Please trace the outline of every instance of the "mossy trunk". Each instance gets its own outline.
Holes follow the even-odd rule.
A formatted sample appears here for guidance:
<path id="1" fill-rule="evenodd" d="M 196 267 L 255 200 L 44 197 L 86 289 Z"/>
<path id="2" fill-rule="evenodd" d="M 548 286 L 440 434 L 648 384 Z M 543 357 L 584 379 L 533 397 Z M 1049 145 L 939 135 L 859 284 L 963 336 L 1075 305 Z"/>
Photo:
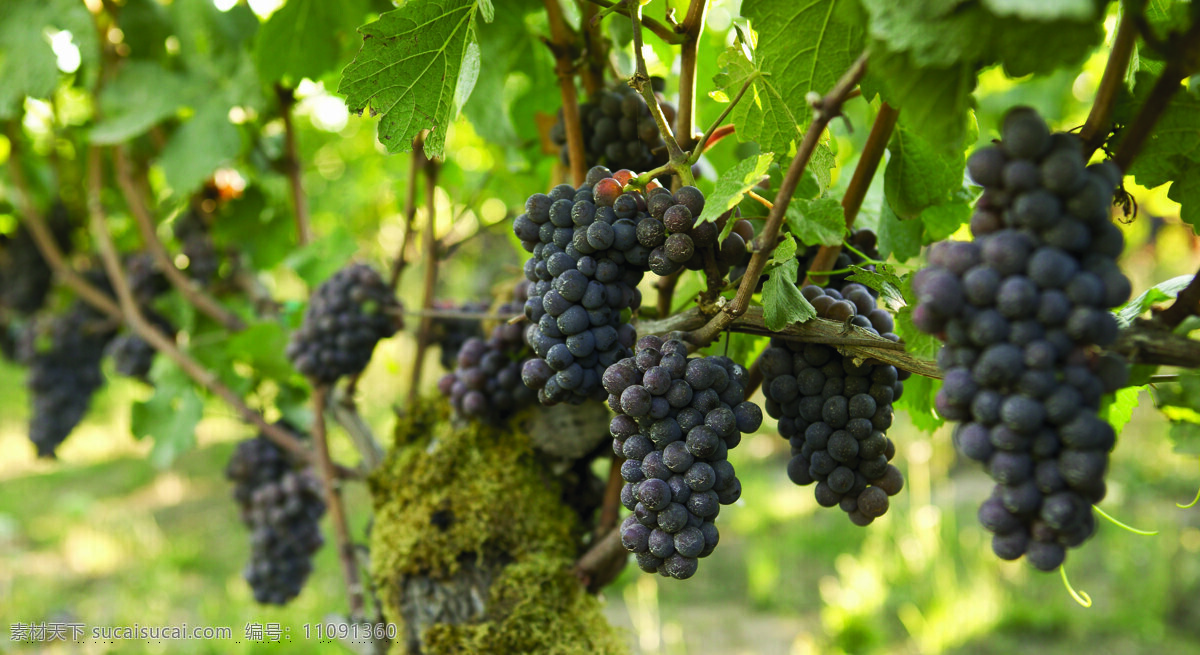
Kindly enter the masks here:
<path id="1" fill-rule="evenodd" d="M 546 457 L 536 452 L 529 436 L 515 429 L 520 420 L 503 426 L 451 423 L 441 404 L 418 407 L 397 429 L 396 445 L 370 482 L 376 510 L 371 546 L 372 573 L 387 619 L 401 627 L 393 652 L 416 654 L 471 653 L 617 653 L 627 650 L 618 632 L 603 618 L 598 600 L 587 593 L 571 571 L 583 529 L 577 512 L 563 502 L 563 491 Z"/>

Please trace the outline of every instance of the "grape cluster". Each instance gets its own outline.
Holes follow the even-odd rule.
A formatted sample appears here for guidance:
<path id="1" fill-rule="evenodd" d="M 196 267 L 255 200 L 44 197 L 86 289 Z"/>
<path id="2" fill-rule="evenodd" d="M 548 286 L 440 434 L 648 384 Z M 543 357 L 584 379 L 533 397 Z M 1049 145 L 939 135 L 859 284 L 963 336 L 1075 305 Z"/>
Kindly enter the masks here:
<path id="1" fill-rule="evenodd" d="M 174 225 L 174 235 L 181 244 L 181 252 L 187 257 L 188 263 L 186 271 L 191 278 L 202 284 L 208 284 L 217 277 L 220 264 L 219 254 L 209 232 L 209 228 L 200 212 L 192 207 Z"/>
<path id="2" fill-rule="evenodd" d="M 735 503 L 741 495 L 741 485 L 727 456 L 728 450 L 738 445 L 743 433 L 752 432 L 761 426 L 762 414 L 758 406 L 745 400 L 746 370 L 726 357 L 687 357 L 687 347 L 680 341 L 648 336 L 638 339 L 636 355 L 619 361 L 604 372 L 604 388 L 609 394 L 609 404 L 617 413 L 610 423 L 614 454 L 625 459 L 620 471 L 626 483 L 621 490 L 621 503 L 633 513 L 621 525 L 621 540 L 643 570 L 683 580 L 695 574 L 699 558 L 709 556 L 720 538 L 714 522 L 721 506 Z"/>
<path id="3" fill-rule="evenodd" d="M 393 335 L 399 327 L 399 320 L 395 314 L 399 306 L 390 288 L 374 269 L 364 264 L 351 264 L 341 269 L 319 286 L 312 296 L 301 326 L 292 336 L 286 354 L 298 371 L 319 383 L 330 384 L 342 376 L 358 374 L 365 368 L 378 341 Z"/>
<path id="4" fill-rule="evenodd" d="M 112 358 L 116 371 L 122 375 L 145 380 L 151 369 L 156 352 L 153 346 L 134 332 L 126 332 L 113 339 L 106 348 L 106 354 Z M 169 338 L 173 338 L 177 332 L 168 319 L 147 308 L 142 308 L 142 312 L 146 320 Z"/>
<path id="5" fill-rule="evenodd" d="M 5 307 L 23 314 L 33 313 L 42 307 L 52 284 L 54 272 L 43 258 L 30 231 L 22 224 L 11 239 L 0 234 L 0 307 Z M 61 202 L 56 202 L 47 216 L 48 226 L 59 248 L 67 255 L 71 250 L 71 223 L 65 207 Z"/>
<path id="6" fill-rule="evenodd" d="M 1049 572 L 1063 563 L 1067 548 L 1080 546 L 1096 529 L 1091 505 L 1104 498 L 1108 453 L 1115 444 L 1115 430 L 1097 415 L 1102 395 L 1124 386 L 1129 372 L 1123 358 L 1098 354 L 1095 347 L 1110 344 L 1117 336 L 1118 327 L 1109 309 L 1127 301 L 1132 287 L 1115 262 L 1123 247 L 1123 233 L 1110 222 L 1110 201 L 1122 175 L 1111 162 L 1086 166 L 1081 142 L 1074 134 L 1051 134 L 1045 122 L 1030 108 L 1016 108 L 1004 117 L 1001 143 L 975 151 L 967 161 L 968 173 L 985 189 L 970 223 L 975 241 L 937 243 L 929 252 L 930 267 L 919 272 L 912 283 L 919 302 L 913 313 L 914 325 L 946 341 L 937 359 L 945 379 L 934 405 L 942 416 L 957 423 L 953 438 L 962 455 L 984 464 L 997 486 L 978 514 L 983 525 L 993 533 L 993 551 L 1009 561 L 1024 556 L 1035 567 Z"/>
<path id="7" fill-rule="evenodd" d="M 431 323 L 432 333 L 431 337 L 440 347 L 440 364 L 444 369 L 451 370 L 455 369 L 458 352 L 467 341 L 473 338 L 483 338 L 483 333 L 480 321 L 462 318 L 434 318 Z M 459 304 L 452 301 L 435 301 L 434 305 L 435 309 L 477 313 L 486 313 L 491 306 L 485 301 L 470 301 Z M 521 312 L 519 307 L 513 311 Z"/>
<path id="8" fill-rule="evenodd" d="M 601 93 L 595 100 L 581 104 L 579 108 L 586 162 L 591 165 L 603 164 L 613 169 L 625 169 L 647 171 L 666 163 L 668 155 L 657 125 L 645 101 L 637 91 L 622 82 Z M 568 147 L 563 113 L 560 108 L 557 121 L 550 131 L 551 140 L 560 147 L 560 155 L 564 164 L 569 163 Z M 669 124 L 674 122 L 675 108 L 660 98 L 660 104 Z"/>
<path id="9" fill-rule="evenodd" d="M 258 603 L 283 605 L 298 595 L 312 569 L 312 556 L 324 543 L 318 522 L 326 509 L 322 494 L 322 485 L 311 469 L 297 470 L 285 452 L 263 435 L 239 443 L 228 464 L 224 475 L 235 483 L 234 496 L 240 507 L 241 520 L 251 532 L 251 558 L 243 573 Z"/>
<path id="10" fill-rule="evenodd" d="M 533 284 L 524 310 L 531 323 L 524 336 L 537 356 L 525 363 L 521 374 L 527 386 L 537 390 L 542 404 L 604 399 L 600 378 L 606 368 L 629 354 L 637 335 L 622 314 L 625 309 L 636 310 L 642 299 L 636 287 L 647 270 L 666 276 L 685 266 L 703 267 L 702 249 L 713 246 L 720 230 L 715 223 L 695 224 L 704 204 L 703 194 L 693 187 L 684 187 L 673 194 L 652 182 L 645 193 L 622 191 L 633 175 L 630 171 L 612 172 L 598 165 L 590 170 L 583 186 L 560 185 L 547 194 L 535 194 L 528 199 L 524 213 L 514 219 L 513 230 L 532 257 L 525 263 L 525 275 Z M 745 240 L 735 232 L 729 238 L 730 261 L 746 256 Z"/>
<path id="11" fill-rule="evenodd" d="M 457 367 L 439 380 L 438 387 L 442 394 L 450 398 L 452 406 L 460 416 L 477 419 L 504 419 L 537 400 L 535 392 L 523 384 L 521 378 L 523 360 L 530 354 L 524 342 L 522 326 L 503 322 L 493 328 L 487 340 L 476 337 L 468 338 L 456 355 Z M 527 299 L 530 283 L 523 280 L 515 287 L 513 301 L 502 305 L 499 310 L 501 314 L 520 313 Z"/>
<path id="12" fill-rule="evenodd" d="M 902 490 L 903 475 L 891 462 L 896 447 L 885 434 L 893 422 L 893 402 L 903 394 L 903 379 L 909 375 L 893 366 L 869 361 L 858 363 L 826 345 L 774 340 L 759 358 L 768 415 L 778 419 L 779 434 L 790 441 L 792 457 L 787 468 L 789 478 L 797 485 L 817 483 L 814 491 L 817 502 L 824 507 L 839 506 L 855 525 L 864 526 L 886 513 L 890 497 Z M 875 299 L 865 286 L 850 282 L 839 290 L 809 285 L 801 290 L 822 318 L 848 322 L 897 342 L 892 316 L 876 306 Z"/>
<path id="13" fill-rule="evenodd" d="M 66 313 L 50 318 L 45 336 L 49 347 L 39 350 L 31 343 L 27 359 L 29 370 L 26 382 L 32 404 L 28 436 L 36 446 L 38 457 L 54 457 L 55 451 L 87 413 L 92 395 L 103 385 L 104 379 L 101 369 L 101 361 L 107 345 L 115 333 L 104 318 L 81 301 L 76 301 Z M 41 331 L 35 327 L 27 336 L 34 340 Z"/>

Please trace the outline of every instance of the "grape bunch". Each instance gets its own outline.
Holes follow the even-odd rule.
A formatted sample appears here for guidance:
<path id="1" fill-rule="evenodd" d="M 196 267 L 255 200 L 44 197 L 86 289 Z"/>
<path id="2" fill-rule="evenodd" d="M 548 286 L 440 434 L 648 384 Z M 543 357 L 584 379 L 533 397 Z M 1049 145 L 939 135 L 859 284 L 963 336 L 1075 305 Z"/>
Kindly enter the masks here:
<path id="1" fill-rule="evenodd" d="M 325 543 L 318 523 L 325 510 L 321 483 L 311 469 L 298 470 L 285 452 L 263 435 L 241 442 L 231 457 L 225 472 L 226 478 L 234 482 L 234 497 L 240 508 L 241 520 L 251 532 L 251 558 L 244 571 L 244 577 L 251 587 L 257 603 L 283 605 L 298 595 L 312 569 L 312 556 Z"/>
<path id="2" fill-rule="evenodd" d="M 30 416 L 29 437 L 36 446 L 38 457 L 54 457 L 56 448 L 66 439 L 87 412 L 92 395 L 103 385 L 104 379 L 101 369 L 101 362 L 106 346 L 115 333 L 103 316 L 81 301 L 76 301 L 65 313 L 51 318 L 44 335 L 49 347 L 37 349 L 35 344 L 28 344 L 26 360 L 29 367 L 26 383 L 32 404 Z M 40 330 L 36 327 L 26 336 L 35 341 Z"/>
<path id="3" fill-rule="evenodd" d="M 579 112 L 582 124 L 585 161 L 590 165 L 605 165 L 613 169 L 650 170 L 667 163 L 666 147 L 655 121 L 645 101 L 637 91 L 623 83 L 618 83 L 595 99 L 580 105 Z M 563 113 L 561 108 L 550 134 L 553 142 L 560 147 L 560 155 L 564 165 L 569 163 L 568 146 Z M 661 99 L 659 103 L 668 122 L 674 123 L 675 108 Z"/>
<path id="4" fill-rule="evenodd" d="M 753 432 L 761 426 L 762 414 L 758 406 L 745 400 L 746 369 L 726 357 L 687 357 L 687 347 L 680 341 L 648 336 L 638 339 L 636 355 L 617 362 L 604 373 L 604 388 L 609 394 L 609 404 L 617 413 L 610 423 L 614 454 L 625 459 L 620 471 L 626 483 L 621 490 L 621 503 L 634 513 L 625 519 L 620 529 L 622 544 L 635 555 L 640 569 L 680 579 L 690 578 L 697 571 L 698 559 L 710 555 L 720 539 L 714 522 L 721 506 L 737 502 L 742 487 L 726 454 L 740 443 L 743 433 Z"/>
<path id="5" fill-rule="evenodd" d="M 42 256 L 30 231 L 22 224 L 11 239 L 0 234 L 0 307 L 5 307 L 22 314 L 31 314 L 43 306 L 53 281 L 53 272 Z M 65 207 L 61 202 L 55 202 L 47 216 L 48 226 L 55 241 L 65 255 L 71 252 L 71 223 Z"/>
<path id="6" fill-rule="evenodd" d="M 839 506 L 855 525 L 865 526 L 888 511 L 889 499 L 901 490 L 904 480 L 898 468 L 889 463 L 896 453 L 893 441 L 884 435 L 893 423 L 893 402 L 900 398 L 907 373 L 892 366 L 870 361 L 858 363 L 851 357 L 843 356 L 830 346 L 773 339 L 759 359 L 767 413 L 778 420 L 779 434 L 790 441 L 792 456 L 787 468 L 788 476 L 797 486 L 815 483 L 815 499 L 824 507 Z M 867 287 L 852 282 L 839 290 L 809 285 L 801 290 L 822 318 L 848 322 L 897 342 L 891 315 L 877 306 Z"/>
<path id="7" fill-rule="evenodd" d="M 461 318 L 433 318 L 432 323 L 432 339 L 440 346 L 440 364 L 444 369 L 452 370 L 456 367 L 457 354 L 465 343 L 472 338 L 482 338 L 481 321 Z M 444 310 L 454 310 L 463 312 L 486 313 L 490 307 L 487 301 L 470 301 L 459 304 L 452 301 L 435 301 L 434 308 Z M 512 311 L 521 312 L 519 307 Z"/>
<path id="8" fill-rule="evenodd" d="M 220 261 L 218 252 L 209 231 L 209 227 L 199 210 L 191 208 L 174 224 L 174 235 L 181 244 L 181 251 L 189 261 L 185 271 L 191 278 L 202 284 L 208 284 L 215 279 L 219 271 Z"/>
<path id="9" fill-rule="evenodd" d="M 503 322 L 493 328 L 487 340 L 476 337 L 468 338 L 456 355 L 457 367 L 439 380 L 438 387 L 442 394 L 450 398 L 454 410 L 461 416 L 477 419 L 504 419 L 537 400 L 535 392 L 523 384 L 521 378 L 523 361 L 530 353 L 524 342 L 522 326 Z M 530 283 L 524 279 L 515 287 L 513 300 L 499 307 L 500 314 L 519 313 L 527 300 Z"/>
<path id="10" fill-rule="evenodd" d="M 637 310 L 642 298 L 636 287 L 647 270 L 666 276 L 686 265 L 703 267 L 702 249 L 715 243 L 719 229 L 714 223 L 695 224 L 704 203 L 703 193 L 693 187 L 684 187 L 673 194 L 651 182 L 646 193 L 622 191 L 633 175 L 630 171 L 610 172 L 606 167 L 592 167 L 579 189 L 560 184 L 548 194 L 535 194 L 528 199 L 524 213 L 516 217 L 512 228 L 526 250 L 534 255 L 525 263 L 525 275 L 533 283 L 524 310 L 531 323 L 525 338 L 537 356 L 526 362 L 522 372 L 523 381 L 537 392 L 543 405 L 605 398 L 600 378 L 607 367 L 629 355 L 637 334 L 623 317 L 624 309 Z M 745 241 L 736 233 L 730 234 L 731 251 L 745 257 Z"/>
<path id="11" fill-rule="evenodd" d="M 1050 572 L 1065 560 L 1066 549 L 1079 546 L 1095 531 L 1092 505 L 1104 498 L 1108 453 L 1115 444 L 1115 430 L 1097 415 L 1102 396 L 1125 385 L 1129 369 L 1121 357 L 1098 353 L 1097 348 L 1114 342 L 1119 328 L 1109 310 L 1127 301 L 1132 288 L 1115 261 L 1123 249 L 1123 234 L 1110 220 L 1111 198 L 1123 175 L 1112 162 L 1086 165 L 1081 141 L 1073 134 L 1053 134 L 1033 109 L 1017 108 L 1005 115 L 1001 143 L 975 151 L 967 161 L 969 175 L 985 188 L 970 222 L 975 241 L 938 243 L 929 251 L 929 267 L 919 272 L 912 283 L 919 302 L 913 312 L 914 325 L 945 340 L 937 359 L 945 381 L 935 400 L 936 410 L 955 423 L 954 440 L 961 454 L 984 464 L 997 487 L 979 511 L 980 522 L 992 533 L 995 555 L 1011 561 L 1024 555 L 1035 568 Z"/>
<path id="12" fill-rule="evenodd" d="M 318 383 L 331 384 L 341 377 L 360 373 L 366 366 L 378 341 L 391 336 L 397 331 L 400 322 L 396 314 L 399 304 L 387 284 L 372 267 L 362 264 L 351 264 L 341 269 L 318 287 L 311 299 L 300 328 L 294 332 L 287 348 L 287 356 L 299 371 Z"/>
<path id="13" fill-rule="evenodd" d="M 126 332 L 113 339 L 106 348 L 106 354 L 112 358 L 116 371 L 121 375 L 145 380 L 151 369 L 156 352 L 153 346 L 134 332 Z M 174 338 L 177 332 L 168 319 L 147 308 L 140 309 L 148 323 L 170 338 Z"/>

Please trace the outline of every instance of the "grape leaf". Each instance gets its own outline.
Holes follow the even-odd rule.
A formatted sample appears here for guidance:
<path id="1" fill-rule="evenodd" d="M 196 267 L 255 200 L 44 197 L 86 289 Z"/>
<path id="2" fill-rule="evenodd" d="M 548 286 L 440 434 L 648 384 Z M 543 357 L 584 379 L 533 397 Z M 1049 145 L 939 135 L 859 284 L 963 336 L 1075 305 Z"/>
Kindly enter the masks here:
<path id="1" fill-rule="evenodd" d="M 858 266 L 851 266 L 854 272 L 847 277 L 848 281 L 857 282 L 877 291 L 886 305 L 894 311 L 907 305 L 902 292 L 903 281 L 886 265 L 878 265 L 874 271 Z"/>
<path id="2" fill-rule="evenodd" d="M 900 220 L 891 209 L 889 204 L 885 200 L 881 205 L 878 223 L 878 248 L 881 258 L 885 259 L 889 256 L 893 256 L 899 261 L 903 262 L 919 254 L 922 244 L 922 237 L 924 233 L 924 226 L 922 222 L 917 220 L 907 221 Z"/>
<path id="3" fill-rule="evenodd" d="M 134 402 L 131 407 L 130 426 L 133 435 L 137 440 L 150 437 L 155 441 L 149 458 L 157 467 L 164 468 L 195 444 L 195 428 L 203 414 L 203 403 L 188 378 L 178 366 L 163 357 L 157 357 L 149 376 L 154 385 L 154 395 L 148 400 Z"/>
<path id="4" fill-rule="evenodd" d="M 167 185 L 178 195 L 186 195 L 198 187 L 217 168 L 237 156 L 241 147 L 241 137 L 237 128 L 229 122 L 228 115 L 229 106 L 223 97 L 215 96 L 196 110 L 196 114 L 174 133 L 165 146 L 159 160 Z"/>
<path id="5" fill-rule="evenodd" d="M 753 69 L 766 75 L 754 81 L 754 88 L 733 111 L 732 121 L 738 126 L 738 139 L 756 141 L 766 150 L 781 153 L 787 152 L 789 142 L 798 140 L 812 119 L 805 96 L 810 92 L 825 94 L 862 52 L 864 29 L 852 10 L 853 3 L 842 0 L 745 0 L 740 10 L 757 33 Z M 723 89 L 731 97 L 738 92 L 747 76 L 744 72 Z M 732 51 L 722 56 L 734 59 Z"/>
<path id="6" fill-rule="evenodd" d="M 482 60 L 487 65 L 481 66 L 474 91 L 463 106 L 463 111 L 481 137 L 498 145 L 515 146 L 520 142 L 513 116 L 532 116 L 535 107 L 543 111 L 551 95 L 556 100 L 560 97 L 553 73 L 553 64 L 548 58 L 548 50 L 540 43 L 528 37 L 524 18 L 535 7 L 540 8 L 543 4 L 527 1 L 507 3 L 495 22 L 477 28 Z M 516 73 L 528 79 L 519 86 L 524 91 L 516 97 L 507 85 L 510 76 Z M 535 94 L 542 94 L 526 114 L 520 114 L 516 104 Z"/>
<path id="7" fill-rule="evenodd" d="M 1128 327 L 1133 321 L 1151 308 L 1155 303 L 1174 298 L 1191 282 L 1193 276 L 1189 274 L 1176 277 L 1158 284 L 1139 295 L 1114 311 L 1118 325 L 1122 328 Z"/>
<path id="8" fill-rule="evenodd" d="M 156 59 L 166 53 L 166 40 L 172 33 L 172 25 L 164 7 L 154 0 L 126 0 L 116 17 L 118 25 L 124 36 L 123 42 L 129 49 L 129 58 Z"/>
<path id="9" fill-rule="evenodd" d="M 928 243 L 945 239 L 953 234 L 964 224 L 968 222 L 972 213 L 971 205 L 966 202 L 948 202 L 926 208 L 920 215 L 919 221 L 924 227 L 923 242 Z"/>
<path id="10" fill-rule="evenodd" d="M 976 69 L 969 64 L 961 62 L 942 67 L 924 67 L 916 65 L 908 54 L 889 51 L 877 43 L 872 47 L 871 64 L 863 84 L 864 96 L 869 98 L 877 94 L 892 106 L 901 110 L 901 122 L 915 134 L 949 152 L 961 152 L 968 130 L 969 112 L 973 105 L 972 92 L 976 83 Z"/>
<path id="11" fill-rule="evenodd" d="M 360 113 L 366 110 L 380 115 L 378 137 L 390 153 L 410 152 L 412 140 L 424 129 L 430 130 L 424 142 L 425 154 L 430 157 L 442 157 L 447 131 L 459 108 L 469 95 L 479 70 L 479 49 L 474 36 L 473 22 L 479 6 L 475 0 L 412 0 L 398 9 L 382 14 L 379 19 L 360 28 L 364 43 L 357 56 L 344 70 L 338 92 L 344 94 L 349 110 Z"/>
<path id="12" fill-rule="evenodd" d="M 894 212 L 903 219 L 916 217 L 927 208 L 947 201 L 953 192 L 962 187 L 966 159 L 962 152 L 933 146 L 930 142 L 901 123 L 896 129 L 888 145 L 889 157 L 884 176 L 884 193 Z"/>
<path id="13" fill-rule="evenodd" d="M 1131 386 L 1119 390 L 1103 399 L 1099 412 L 1099 417 L 1107 421 L 1119 433 L 1131 419 L 1134 410 L 1139 404 L 1140 393 L 1146 387 L 1138 386 Z"/>
<path id="14" fill-rule="evenodd" d="M 761 153 L 738 163 L 726 171 L 719 177 L 711 194 L 707 197 L 698 222 L 714 222 L 723 214 L 739 204 L 747 192 L 752 189 L 766 176 L 773 157 L 772 153 Z M 734 221 L 728 220 L 722 234 L 722 238 L 731 231 Z"/>
<path id="15" fill-rule="evenodd" d="M 933 400 L 942 384 L 941 380 L 918 375 L 914 375 L 902 383 L 904 387 L 904 392 L 900 399 L 895 403 L 896 408 L 906 412 L 915 427 L 927 433 L 931 433 L 944 424 L 945 420 L 934 411 Z"/>
<path id="16" fill-rule="evenodd" d="M 234 354 L 235 360 L 247 364 L 260 375 L 279 380 L 285 380 L 294 374 L 294 370 L 285 354 L 288 336 L 282 325 L 276 322 L 259 322 L 231 336 L 227 341 L 228 350 Z"/>
<path id="17" fill-rule="evenodd" d="M 846 233 L 844 209 L 836 198 L 826 197 L 812 200 L 794 199 L 789 203 L 785 216 L 788 231 L 807 246 L 818 245 L 834 246 L 841 243 Z"/>
<path id="18" fill-rule="evenodd" d="M 142 134 L 177 111 L 187 90 L 187 79 L 182 75 L 167 70 L 155 62 L 134 60 L 121 67 L 116 76 L 102 89 L 99 100 L 101 118 L 91 130 L 91 142 L 103 145 L 120 143 Z"/>
<path id="19" fill-rule="evenodd" d="M 365 0 L 289 0 L 259 28 L 253 54 L 262 83 L 269 85 L 280 80 L 288 80 L 293 86 L 303 78 L 318 79 L 338 65 L 341 52 L 340 39 L 342 33 L 355 27 L 355 20 L 366 12 Z"/>
<path id="20" fill-rule="evenodd" d="M 816 311 L 796 286 L 796 280 L 799 270 L 799 262 L 795 257 L 797 246 L 791 235 L 786 235 L 784 239 L 775 249 L 774 257 L 779 263 L 764 284 L 762 298 L 766 326 L 773 331 L 778 331 L 791 324 L 805 321 L 816 316 Z"/>
<path id="21" fill-rule="evenodd" d="M 44 33 L 46 28 L 52 27 L 70 32 L 74 43 L 81 54 L 81 72 L 98 60 L 99 51 L 93 19 L 84 4 L 73 0 L 4 0 L 0 5 L 0 120 L 15 117 L 25 96 L 47 98 L 53 93 L 59 78 L 57 59 Z M 88 83 L 85 78 L 80 85 Z"/>

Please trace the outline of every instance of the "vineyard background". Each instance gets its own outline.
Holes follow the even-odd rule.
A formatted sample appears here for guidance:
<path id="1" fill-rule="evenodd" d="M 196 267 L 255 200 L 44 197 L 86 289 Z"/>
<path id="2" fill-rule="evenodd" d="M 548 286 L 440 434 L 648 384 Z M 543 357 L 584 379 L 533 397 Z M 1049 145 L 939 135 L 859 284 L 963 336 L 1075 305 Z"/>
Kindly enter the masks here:
<path id="1" fill-rule="evenodd" d="M 1158 536 L 1134 536 L 1102 521 L 1096 537 L 1067 561 L 1073 584 L 1096 602 L 1087 610 L 1072 601 L 1056 575 L 1040 575 L 1023 563 L 996 562 L 974 512 L 991 484 L 984 473 L 955 455 L 948 426 L 925 435 L 901 412 L 891 432 L 908 483 L 886 516 L 865 530 L 852 526 L 838 512 L 820 511 L 809 489 L 792 485 L 784 471 L 788 448 L 769 421 L 731 454 L 749 502 L 722 518 L 722 547 L 687 584 L 641 574 L 632 564 L 603 593 L 606 614 L 639 653 L 990 653 L 1084 651 L 1097 653 L 1190 652 L 1200 649 L 1200 513 L 1178 509 L 1197 493 L 1197 460 L 1174 452 L 1167 425 L 1143 391 L 1143 401 L 1122 433 L 1112 459 L 1105 510 L 1140 528 L 1158 530 Z M 153 394 L 137 382 L 112 377 L 54 463 L 35 459 L 26 435 L 28 404 L 21 370 L 0 359 L 0 616 L 5 624 L 30 617 L 111 625 L 152 624 L 231 625 L 236 638 L 249 620 L 299 626 L 345 610 L 344 590 L 333 547 L 318 552 L 313 575 L 301 595 L 285 608 L 257 606 L 241 576 L 248 546 L 222 471 L 237 441 L 254 433 L 223 406 L 208 402 L 192 444 L 131 439 L 128 406 Z M 304 298 L 303 277 L 323 278 L 351 257 L 384 263 L 401 243 L 403 193 L 411 156 L 383 156 L 372 122 L 356 119 L 327 85 L 300 84 L 295 114 L 299 160 L 319 246 L 287 261 L 271 278 L 275 297 L 296 303 Z M 489 298 L 497 281 L 519 278 L 521 259 L 508 236 L 512 208 L 553 174 L 553 156 L 522 172 L 509 197 L 477 194 L 484 185 L 503 188 L 505 152 L 460 121 L 450 135 L 435 208 L 438 235 L 482 229 L 441 265 L 439 298 Z M 1128 243 L 1121 261 L 1136 294 L 1163 280 L 1193 273 L 1200 264 L 1200 245 L 1163 189 L 1145 190 L 1126 180 L 1140 207 L 1137 220 L 1122 227 Z M 984 73 L 976 90 L 979 146 L 988 143 L 1005 109 L 1019 103 L 1034 106 L 1059 129 L 1082 125 L 1104 66 L 1107 51 L 1101 46 L 1079 73 L 1054 74 L 1018 85 L 994 68 Z M 415 347 L 410 329 L 381 344 L 359 387 L 362 414 L 381 436 L 393 425 L 393 406 L 404 402 Z M 845 106 L 852 132 L 839 120 L 830 128 L 841 146 L 833 186 L 844 187 L 867 134 L 867 104 L 860 97 Z M 701 46 L 701 91 L 715 73 L 715 54 L 729 37 L 737 2 L 714 2 Z M 271 652 L 271 646 L 190 642 L 148 647 L 171 652 Z M 349 485 L 346 502 L 354 532 L 364 530 L 370 505 L 362 485 Z M 707 154 L 719 171 L 748 154 L 730 138 Z M 871 228 L 883 195 L 881 174 L 874 183 L 857 224 Z M 724 108 L 700 95 L 696 123 L 707 126 Z M 401 287 L 401 299 L 409 308 L 421 304 L 418 284 Z M 430 394 L 440 371 L 430 355 L 422 387 Z M 33 103 L 25 128 L 36 133 L 46 106 Z M 344 439 L 333 440 L 334 460 L 354 455 Z M 405 275 L 419 281 L 424 263 L 415 260 Z M 521 131 L 537 130 L 532 117 L 522 117 Z M 0 227 L 11 227 L 16 217 L 0 212 Z M 0 640 L 0 652 L 22 647 Z M 1105 25 L 1111 40 L 1115 17 Z"/>

